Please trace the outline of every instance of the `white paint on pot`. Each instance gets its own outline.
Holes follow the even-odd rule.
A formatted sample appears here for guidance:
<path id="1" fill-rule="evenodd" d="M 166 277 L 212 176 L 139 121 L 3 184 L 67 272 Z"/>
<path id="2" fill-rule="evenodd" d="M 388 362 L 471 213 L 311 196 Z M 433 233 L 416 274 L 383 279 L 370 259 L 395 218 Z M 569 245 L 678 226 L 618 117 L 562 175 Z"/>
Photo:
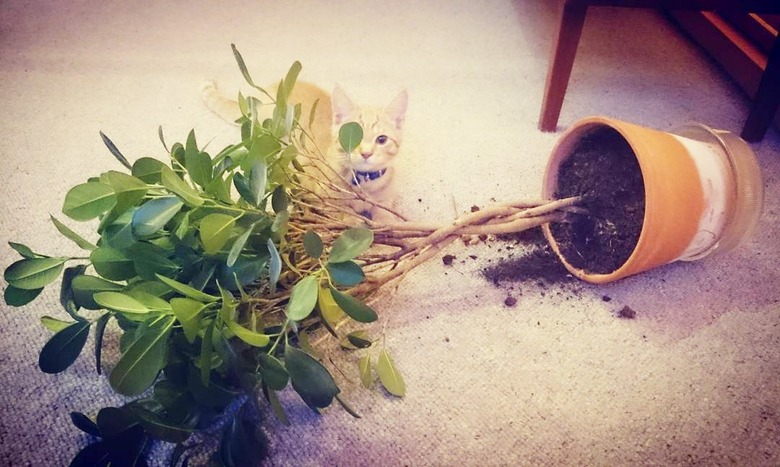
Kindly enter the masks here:
<path id="1" fill-rule="evenodd" d="M 701 216 L 696 233 L 688 246 L 676 260 L 696 260 L 708 255 L 717 246 L 732 213 L 734 192 L 734 182 L 731 168 L 724 150 L 720 147 L 684 137 L 673 135 L 687 150 L 697 168 L 705 202 L 705 208 Z"/>

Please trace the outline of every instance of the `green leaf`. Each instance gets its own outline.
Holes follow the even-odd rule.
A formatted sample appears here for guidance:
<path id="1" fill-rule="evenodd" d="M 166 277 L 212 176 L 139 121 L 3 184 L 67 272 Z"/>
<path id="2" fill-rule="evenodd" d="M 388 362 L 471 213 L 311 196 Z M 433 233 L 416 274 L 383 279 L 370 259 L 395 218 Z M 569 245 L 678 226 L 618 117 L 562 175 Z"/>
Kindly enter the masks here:
<path id="1" fill-rule="evenodd" d="M 60 292 L 60 302 L 64 309 L 70 313 L 75 314 L 77 310 L 77 305 L 75 302 L 75 296 L 73 292 L 72 281 L 73 283 L 74 278 L 84 274 L 87 266 L 85 265 L 77 265 L 65 269 L 62 278 Z M 79 319 L 76 315 L 74 318 Z"/>
<path id="2" fill-rule="evenodd" d="M 53 258 L 41 258 L 23 259 L 15 262 L 6 269 L 4 274 L 4 278 L 9 285 L 19 289 L 31 290 L 43 288 L 53 282 L 60 274 L 68 258 L 57 257 Z"/>
<path id="3" fill-rule="evenodd" d="M 359 146 L 363 138 L 363 130 L 359 123 L 355 122 L 349 122 L 341 126 L 338 137 L 340 145 L 346 153 L 350 153 Z"/>
<path id="4" fill-rule="evenodd" d="M 302 68 L 300 61 L 295 61 L 292 65 L 282 83 L 285 100 L 289 97 L 296 83 L 299 74 Z"/>
<path id="5" fill-rule="evenodd" d="M 267 346 L 270 342 L 270 337 L 264 334 L 252 331 L 240 325 L 234 321 L 227 321 L 226 323 L 229 329 L 240 339 L 244 342 L 252 346 L 262 348 Z"/>
<path id="6" fill-rule="evenodd" d="M 317 305 L 324 323 L 330 332 L 335 336 L 337 336 L 335 329 L 336 325 L 345 315 L 342 309 L 338 305 L 333 298 L 331 291 L 328 287 L 320 287 L 318 294 L 318 303 Z"/>
<path id="7" fill-rule="evenodd" d="M 204 386 L 208 387 L 210 382 L 210 377 L 212 366 L 212 362 L 214 351 L 213 338 L 216 324 L 216 320 L 211 320 L 205 330 L 204 335 L 201 341 L 199 364 L 200 368 L 201 382 Z"/>
<path id="8" fill-rule="evenodd" d="M 331 404 L 334 396 L 340 392 L 328 370 L 318 361 L 306 353 L 288 344 L 285 348 L 284 356 L 286 368 L 289 374 L 293 387 L 299 394 L 307 405 L 313 409 L 326 407 Z"/>
<path id="9" fill-rule="evenodd" d="M 379 354 L 377 365 L 377 370 L 381 383 L 390 394 L 400 397 L 404 396 L 406 392 L 405 382 L 393 363 L 392 359 L 385 348 Z"/>
<path id="10" fill-rule="evenodd" d="M 157 184 L 161 183 L 161 175 L 162 171 L 165 166 L 162 162 L 150 157 L 141 157 L 133 165 L 131 173 L 135 177 L 149 184 Z"/>
<path id="11" fill-rule="evenodd" d="M 97 273 L 104 278 L 111 280 L 118 281 L 129 279 L 137 275 L 134 265 L 133 259 L 127 255 L 124 251 L 115 249 L 110 247 L 99 247 L 90 253 L 90 260 Z"/>
<path id="12" fill-rule="evenodd" d="M 365 279 L 365 275 L 361 267 L 356 263 L 352 261 L 344 261 L 346 262 L 334 263 L 330 263 L 327 265 L 327 269 L 333 281 L 337 284 L 342 286 L 351 287 L 357 285 Z"/>
<path id="13" fill-rule="evenodd" d="M 287 386 L 289 379 L 289 375 L 286 369 L 278 359 L 266 353 L 260 353 L 258 360 L 260 365 L 259 369 L 264 383 L 270 388 L 278 391 L 283 389 Z"/>
<path id="14" fill-rule="evenodd" d="M 296 321 L 300 321 L 306 318 L 312 312 L 317 301 L 318 291 L 319 285 L 316 276 L 307 276 L 299 281 L 293 286 L 288 304 L 285 313 L 290 320 Z"/>
<path id="15" fill-rule="evenodd" d="M 285 426 L 289 426 L 290 424 L 289 420 L 277 396 L 276 391 L 272 390 L 264 383 L 262 387 L 264 394 L 270 405 L 272 410 L 279 421 L 283 423 Z"/>
<path id="16" fill-rule="evenodd" d="M 39 366 L 43 372 L 51 374 L 61 372 L 68 368 L 74 362 L 81 352 L 87 340 L 90 326 L 90 322 L 86 321 L 77 321 L 58 332 L 53 336 L 49 340 L 42 349 L 39 358 Z"/>
<path id="17" fill-rule="evenodd" d="M 133 259 L 137 273 L 141 278 L 152 281 L 157 279 L 156 273 L 167 277 L 174 276 L 180 271 L 181 266 L 167 257 L 170 251 L 161 248 L 151 244 L 141 242 L 134 245 L 129 250 Z"/>
<path id="18" fill-rule="evenodd" d="M 126 314 L 134 315 L 135 314 L 145 314 L 150 313 L 150 309 L 130 295 L 120 292 L 107 291 L 105 292 L 99 292 L 94 294 L 93 298 L 97 304 L 107 309 L 117 311 Z"/>
<path id="19" fill-rule="evenodd" d="M 185 167 L 193 182 L 205 188 L 212 181 L 212 165 L 211 160 L 208 154 L 204 152 L 200 152 L 194 142 L 194 129 L 188 138 L 185 153 Z M 192 139 L 192 147 L 190 144 L 190 136 Z"/>
<path id="20" fill-rule="evenodd" d="M 194 431 L 194 428 L 185 427 L 167 420 L 156 413 L 141 406 L 141 404 L 132 404 L 128 408 L 140 423 L 144 430 L 156 439 L 170 443 L 181 443 L 187 440 Z"/>
<path id="21" fill-rule="evenodd" d="M 139 178 L 116 171 L 110 171 L 105 174 L 105 178 L 116 194 L 117 200 L 112 212 L 116 217 L 142 201 L 150 187 Z"/>
<path id="22" fill-rule="evenodd" d="M 373 231 L 365 228 L 350 228 L 342 233 L 334 242 L 328 259 L 329 263 L 338 263 L 351 260 L 363 253 L 370 247 L 373 242 Z"/>
<path id="23" fill-rule="evenodd" d="M 79 235 L 57 219 L 52 215 L 49 216 L 57 229 L 62 235 L 71 240 L 75 243 L 81 248 L 85 250 L 93 250 L 97 248 L 96 246 Z"/>
<path id="24" fill-rule="evenodd" d="M 124 166 L 128 169 L 131 169 L 131 165 L 127 160 L 121 153 L 112 141 L 101 131 L 99 133 L 104 143 L 107 147 L 113 156 Z"/>
<path id="25" fill-rule="evenodd" d="M 225 425 L 216 458 L 219 464 L 228 467 L 238 467 L 256 465 L 259 459 L 267 458 L 268 442 L 265 436 L 255 421 L 245 416 L 240 411 Z"/>
<path id="26" fill-rule="evenodd" d="M 161 170 L 161 181 L 164 187 L 182 199 L 186 204 L 193 206 L 199 206 L 203 204 L 204 200 L 196 190 L 195 190 L 177 175 L 172 169 L 167 166 L 163 166 Z"/>
<path id="27" fill-rule="evenodd" d="M 265 164 L 262 160 L 258 159 L 253 161 L 251 169 L 248 178 L 249 199 L 245 198 L 248 201 L 255 206 L 259 206 L 264 196 L 267 182 L 267 168 Z"/>
<path id="28" fill-rule="evenodd" d="M 183 207 L 183 202 L 176 197 L 169 196 L 149 200 L 137 209 L 133 215 L 132 222 L 132 226 L 133 234 L 139 238 L 143 238 L 151 236 L 155 234 L 165 226 Z"/>
<path id="29" fill-rule="evenodd" d="M 31 259 L 36 258 L 41 256 L 33 252 L 31 248 L 23 244 L 19 243 L 11 242 L 9 240 L 8 244 L 24 258 Z"/>
<path id="30" fill-rule="evenodd" d="M 112 188 L 108 185 L 97 182 L 89 182 L 73 187 L 66 195 L 62 212 L 73 220 L 80 221 L 87 221 L 95 218 L 112 208 L 116 202 L 116 196 Z"/>
<path id="31" fill-rule="evenodd" d="M 43 288 L 31 289 L 21 289 L 8 284 L 4 292 L 4 300 L 7 305 L 16 307 L 20 307 L 28 304 L 38 297 L 43 290 Z"/>
<path id="32" fill-rule="evenodd" d="M 280 277 L 282 269 L 282 261 L 279 253 L 272 239 L 268 238 L 267 241 L 267 247 L 270 253 L 269 266 L 269 284 L 272 293 L 276 291 L 276 286 Z"/>
<path id="33" fill-rule="evenodd" d="M 71 285 L 74 300 L 77 306 L 92 310 L 102 309 L 102 307 L 94 301 L 93 297 L 95 293 L 110 291 L 121 291 L 125 286 L 104 279 L 99 277 L 87 275 L 79 275 L 73 278 Z"/>
<path id="34" fill-rule="evenodd" d="M 215 213 L 208 215 L 201 220 L 199 228 L 200 239 L 203 244 L 206 254 L 215 254 L 219 252 L 229 239 L 236 220 L 235 218 L 229 215 L 220 213 Z"/>
<path id="35" fill-rule="evenodd" d="M 304 236 L 303 240 L 304 248 L 308 256 L 314 259 L 319 259 L 323 251 L 323 243 L 320 237 L 317 233 L 312 230 L 307 230 Z"/>
<path id="36" fill-rule="evenodd" d="M 73 324 L 73 322 L 61 320 L 53 317 L 47 316 L 41 316 L 41 324 L 50 331 L 56 333 Z"/>
<path id="37" fill-rule="evenodd" d="M 247 241 L 252 233 L 254 229 L 258 222 L 252 224 L 249 228 L 236 239 L 230 249 L 226 262 L 227 266 L 233 266 L 241 253 Z"/>
<path id="38" fill-rule="evenodd" d="M 102 346 L 104 333 L 107 325 L 112 315 L 108 313 L 101 316 L 96 322 L 95 337 L 95 357 L 96 371 L 98 375 L 102 374 Z"/>
<path id="39" fill-rule="evenodd" d="M 373 386 L 375 379 L 372 373 L 372 366 L 371 355 L 367 353 L 360 358 L 358 363 L 360 379 L 362 384 L 365 388 L 369 389 Z"/>
<path id="40" fill-rule="evenodd" d="M 366 323 L 376 321 L 378 317 L 377 313 L 367 305 L 355 298 L 341 292 L 330 286 L 330 290 L 334 300 L 343 311 L 354 320 L 359 322 Z"/>
<path id="41" fill-rule="evenodd" d="M 131 396 L 139 395 L 153 384 L 164 365 L 168 337 L 175 320 L 172 315 L 159 318 L 155 318 L 153 323 L 144 329 L 139 328 L 136 332 L 136 339 L 123 354 L 110 374 L 109 381 L 113 388 L 122 395 Z"/>
<path id="42" fill-rule="evenodd" d="M 175 291 L 183 295 L 192 299 L 204 302 L 214 302 L 219 300 L 220 298 L 206 293 L 170 278 L 157 274 L 156 275 L 157 279 L 164 283 Z"/>
<path id="43" fill-rule="evenodd" d="M 171 299 L 170 304 L 173 312 L 180 323 L 184 332 L 186 338 L 189 343 L 194 343 L 197 336 L 201 328 L 202 312 L 209 306 L 192 298 L 177 298 Z"/>

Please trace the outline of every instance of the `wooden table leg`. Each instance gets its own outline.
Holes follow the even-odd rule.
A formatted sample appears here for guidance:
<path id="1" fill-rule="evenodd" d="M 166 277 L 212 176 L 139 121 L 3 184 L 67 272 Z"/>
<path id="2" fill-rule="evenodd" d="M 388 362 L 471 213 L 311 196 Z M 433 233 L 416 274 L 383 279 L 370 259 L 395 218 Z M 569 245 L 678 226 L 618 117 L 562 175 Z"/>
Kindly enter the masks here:
<path id="1" fill-rule="evenodd" d="M 560 19 L 555 43 L 553 47 L 549 64 L 539 123 L 540 131 L 549 132 L 556 130 L 561 108 L 568 84 L 583 26 L 588 7 L 580 3 L 574 4 L 564 0 L 562 5 Z"/>
<path id="2" fill-rule="evenodd" d="M 780 36 L 778 36 L 767 59 L 767 63 L 758 88 L 751 105 L 751 109 L 740 136 L 747 141 L 754 142 L 761 140 L 770 126 L 780 105 Z"/>

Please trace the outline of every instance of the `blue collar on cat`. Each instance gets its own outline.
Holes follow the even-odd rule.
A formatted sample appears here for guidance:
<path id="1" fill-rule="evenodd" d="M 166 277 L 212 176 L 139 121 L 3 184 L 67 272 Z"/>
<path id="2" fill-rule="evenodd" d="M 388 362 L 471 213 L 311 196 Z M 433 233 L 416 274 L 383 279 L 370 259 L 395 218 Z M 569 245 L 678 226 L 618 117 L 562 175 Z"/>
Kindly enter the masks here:
<path id="1" fill-rule="evenodd" d="M 351 182 L 352 186 L 357 186 L 361 184 L 366 182 L 375 180 L 383 176 L 386 172 L 387 168 L 377 171 L 368 171 L 370 172 L 362 171 L 353 171 L 353 176 Z"/>

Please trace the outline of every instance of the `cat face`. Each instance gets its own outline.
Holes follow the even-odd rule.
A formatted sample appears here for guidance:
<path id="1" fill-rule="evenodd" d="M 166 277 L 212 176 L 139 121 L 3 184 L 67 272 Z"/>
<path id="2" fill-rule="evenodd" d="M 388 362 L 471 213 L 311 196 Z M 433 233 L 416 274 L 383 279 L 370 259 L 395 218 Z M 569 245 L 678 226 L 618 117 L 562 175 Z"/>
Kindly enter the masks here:
<path id="1" fill-rule="evenodd" d="M 337 138 L 338 131 L 343 124 L 350 122 L 358 122 L 363 129 L 364 137 L 357 149 L 350 154 L 345 154 L 338 144 L 335 145 L 339 152 L 339 162 L 347 168 L 355 171 L 368 172 L 381 170 L 391 165 L 400 147 L 408 99 L 406 91 L 402 91 L 385 109 L 361 108 L 354 105 L 341 88 L 337 86 L 332 93 L 331 102 L 333 114 L 333 126 L 334 138 Z"/>

